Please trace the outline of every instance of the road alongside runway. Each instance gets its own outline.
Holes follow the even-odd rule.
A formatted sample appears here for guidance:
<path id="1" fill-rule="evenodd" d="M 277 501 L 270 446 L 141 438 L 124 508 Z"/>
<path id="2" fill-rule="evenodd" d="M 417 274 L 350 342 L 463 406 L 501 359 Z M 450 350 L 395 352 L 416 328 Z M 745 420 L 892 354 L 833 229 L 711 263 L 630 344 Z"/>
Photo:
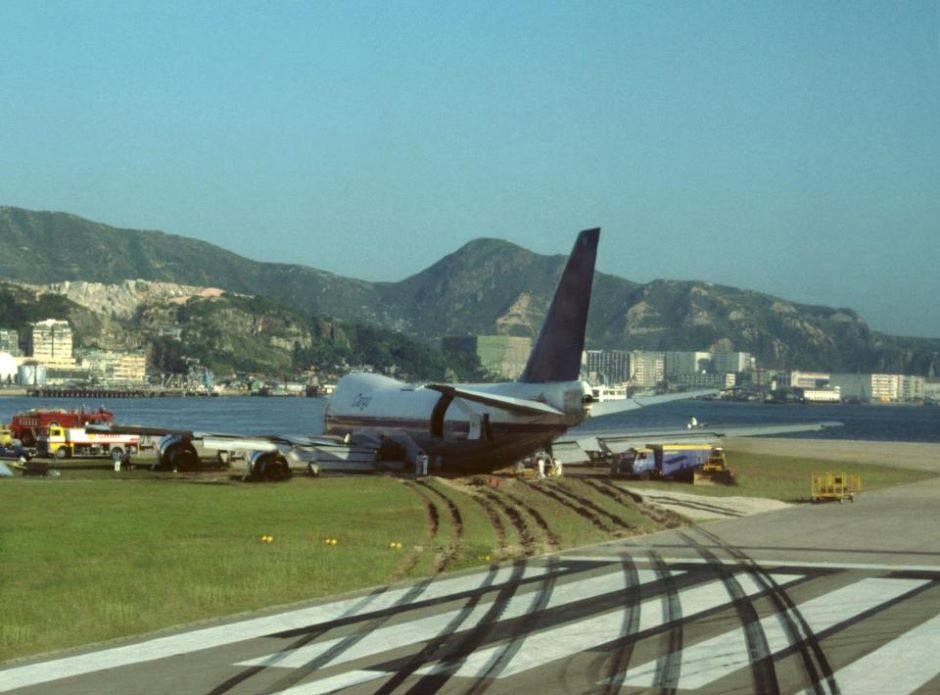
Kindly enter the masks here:
<path id="1" fill-rule="evenodd" d="M 517 692 L 521 689 L 615 692 L 653 688 L 699 692 L 935 692 L 940 690 L 940 664 L 934 651 L 940 637 L 940 483 L 940 479 L 863 495 L 855 504 L 808 505 L 655 534 L 401 586 L 386 587 L 301 608 L 0 669 L 0 693 L 282 693 L 292 695 L 334 692 Z"/>

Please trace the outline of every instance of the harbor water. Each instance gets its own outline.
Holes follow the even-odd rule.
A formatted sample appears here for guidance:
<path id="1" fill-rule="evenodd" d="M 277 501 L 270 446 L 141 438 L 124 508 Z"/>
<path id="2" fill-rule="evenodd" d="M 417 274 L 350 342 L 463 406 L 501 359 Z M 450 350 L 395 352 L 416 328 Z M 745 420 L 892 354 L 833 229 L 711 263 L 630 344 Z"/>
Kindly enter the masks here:
<path id="1" fill-rule="evenodd" d="M 693 416 L 709 430 L 721 431 L 722 427 L 801 423 L 821 421 L 840 421 L 844 426 L 815 433 L 802 433 L 789 436 L 860 440 L 927 442 L 940 442 L 940 407 L 905 405 L 806 405 L 796 404 L 776 405 L 715 401 L 677 401 L 661 405 L 588 421 L 580 426 L 577 431 L 602 431 L 669 429 L 682 429 Z M 33 408 L 95 409 L 104 407 L 114 413 L 116 422 L 125 425 L 138 425 L 221 433 L 268 434 L 318 434 L 322 432 L 322 421 L 326 400 L 318 398 L 256 397 L 236 397 L 132 398 L 93 402 L 72 398 L 0 397 L 0 422 L 8 422 L 13 414 Z"/>

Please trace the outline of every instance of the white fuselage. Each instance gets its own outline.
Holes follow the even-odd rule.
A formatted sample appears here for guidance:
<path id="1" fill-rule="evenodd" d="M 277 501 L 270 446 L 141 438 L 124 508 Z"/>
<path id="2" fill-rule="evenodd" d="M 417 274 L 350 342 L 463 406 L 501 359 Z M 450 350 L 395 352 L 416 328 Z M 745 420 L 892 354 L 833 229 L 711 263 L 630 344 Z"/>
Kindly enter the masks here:
<path id="1" fill-rule="evenodd" d="M 510 464 L 548 445 L 563 432 L 581 422 L 586 414 L 585 397 L 590 395 L 590 388 L 584 382 L 525 383 L 515 382 L 453 386 L 496 396 L 545 404 L 558 411 L 533 414 L 512 412 L 507 409 L 457 397 L 449 397 L 438 390 L 411 385 L 377 374 L 351 374 L 340 380 L 326 407 L 324 429 L 327 434 L 343 435 L 357 433 L 400 436 L 403 432 L 434 460 L 438 457 L 443 471 L 470 472 L 488 471 Z"/>

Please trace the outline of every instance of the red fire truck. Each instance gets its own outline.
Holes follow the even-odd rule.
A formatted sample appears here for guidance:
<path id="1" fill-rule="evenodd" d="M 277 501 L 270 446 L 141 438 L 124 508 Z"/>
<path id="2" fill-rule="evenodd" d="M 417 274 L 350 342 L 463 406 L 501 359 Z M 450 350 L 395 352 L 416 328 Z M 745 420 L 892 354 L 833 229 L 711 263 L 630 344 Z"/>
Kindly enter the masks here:
<path id="1" fill-rule="evenodd" d="M 28 411 L 16 414 L 11 418 L 10 429 L 12 438 L 20 440 L 24 446 L 35 447 L 40 437 L 48 436 L 50 426 L 60 426 L 65 428 L 78 427 L 83 427 L 88 424 L 112 423 L 114 419 L 113 414 L 102 407 L 97 410 L 87 410 L 83 407 L 77 410 L 55 409 L 32 409 Z"/>

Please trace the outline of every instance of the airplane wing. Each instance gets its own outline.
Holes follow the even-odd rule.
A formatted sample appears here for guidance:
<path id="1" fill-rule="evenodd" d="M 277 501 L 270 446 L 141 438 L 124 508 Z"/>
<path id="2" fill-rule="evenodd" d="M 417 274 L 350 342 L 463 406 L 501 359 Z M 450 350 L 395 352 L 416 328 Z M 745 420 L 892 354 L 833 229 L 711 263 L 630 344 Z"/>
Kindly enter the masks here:
<path id="1" fill-rule="evenodd" d="M 624 399 L 596 402 L 591 404 L 590 413 L 591 417 L 595 418 L 677 400 L 684 400 L 710 396 L 716 396 L 720 394 L 720 390 L 716 389 L 700 390 L 650 396 L 637 396 Z"/>
<path id="2" fill-rule="evenodd" d="M 249 435 L 229 433 L 219 433 L 167 428 L 119 425 L 110 423 L 90 424 L 85 428 L 90 432 L 121 434 L 134 434 L 153 437 L 172 436 L 188 441 L 199 440 L 231 444 L 230 449 L 249 449 L 270 448 L 274 445 L 281 444 L 301 446 L 334 445 L 339 441 L 336 437 L 324 436 L 265 434 Z"/>
<path id="3" fill-rule="evenodd" d="M 650 444 L 681 443 L 718 444 L 726 437 L 768 436 L 794 433 L 819 431 L 844 425 L 834 420 L 810 423 L 771 425 L 745 425 L 716 428 L 702 428 L 679 430 L 643 430 L 610 432 L 570 432 L 554 441 L 552 445 L 552 454 L 566 464 L 586 463 L 612 455 L 621 454 L 632 448 L 642 447 Z"/>
<path id="4" fill-rule="evenodd" d="M 424 387 L 445 394 L 524 415 L 542 415 L 549 414 L 559 416 L 564 415 L 560 411 L 546 404 L 536 401 L 492 394 L 444 384 L 428 384 Z"/>

